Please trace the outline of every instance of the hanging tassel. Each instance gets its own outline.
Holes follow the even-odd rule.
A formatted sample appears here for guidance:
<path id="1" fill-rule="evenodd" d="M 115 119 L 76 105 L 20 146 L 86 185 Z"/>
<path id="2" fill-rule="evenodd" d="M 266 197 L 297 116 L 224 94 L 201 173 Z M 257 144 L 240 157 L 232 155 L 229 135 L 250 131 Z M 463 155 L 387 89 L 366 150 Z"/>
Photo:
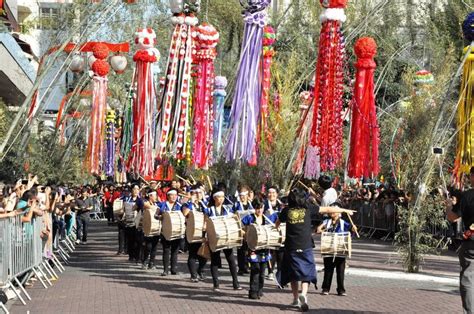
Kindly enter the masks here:
<path id="1" fill-rule="evenodd" d="M 165 82 L 158 109 L 159 113 L 156 131 L 156 139 L 155 146 L 158 151 L 159 159 L 168 153 L 175 158 L 181 160 L 185 159 L 187 155 L 187 138 L 189 126 L 188 120 L 189 114 L 192 57 L 194 29 L 198 22 L 197 18 L 194 14 L 199 12 L 199 3 L 196 1 L 187 1 L 175 0 L 170 2 L 171 10 L 174 15 L 172 18 L 172 22 L 175 26 L 170 47 Z"/>
<path id="2" fill-rule="evenodd" d="M 455 169 L 457 177 L 456 181 L 460 184 L 462 173 L 468 174 L 471 167 L 474 166 L 474 145 L 471 144 L 474 140 L 474 66 L 474 50 L 472 50 L 466 61 L 464 67 L 460 90 L 460 97 L 457 115 L 458 140 L 456 158 Z M 468 15 L 463 24 L 463 31 L 466 41 L 474 42 L 474 11 Z M 467 46 L 464 50 L 464 55 L 471 48 Z"/>
<path id="3" fill-rule="evenodd" d="M 374 75 L 376 64 L 374 60 L 377 50 L 377 46 L 375 40 L 369 37 L 363 37 L 356 41 L 354 48 L 358 60 L 355 64 L 356 72 L 352 105 L 351 132 L 350 148 L 348 164 L 348 175 L 353 178 L 370 177 L 377 176 L 379 171 L 378 151 L 379 141 L 379 129 L 377 120 L 374 89 Z"/>
<path id="4" fill-rule="evenodd" d="M 107 103 L 107 75 L 109 72 L 110 68 L 108 64 L 105 60 L 109 54 L 109 50 L 107 46 L 101 43 L 97 43 L 93 48 L 93 54 L 96 59 L 92 65 L 93 77 L 91 119 L 91 126 L 89 136 L 86 161 L 87 167 L 90 173 L 97 175 L 101 175 L 101 163 L 103 159 L 104 147 L 105 115 Z"/>
<path id="5" fill-rule="evenodd" d="M 268 130 L 269 108 L 269 101 L 271 82 L 271 68 L 272 62 L 275 52 L 273 47 L 276 41 L 275 30 L 270 26 L 268 25 L 263 28 L 263 51 L 262 74 L 262 93 L 260 107 L 260 112 L 259 137 L 258 142 L 266 140 L 268 143 L 267 148 L 269 148 L 269 144 L 271 144 L 272 136 L 270 130 Z"/>
<path id="6" fill-rule="evenodd" d="M 318 58 L 316 72 L 313 109 L 313 118 L 311 136 L 311 146 L 319 148 L 321 167 L 321 171 L 326 171 L 333 170 L 342 162 L 342 153 L 343 127 L 341 113 L 343 109 L 343 81 L 345 57 L 345 49 L 344 40 L 341 29 L 341 25 L 346 19 L 344 11 L 348 0 L 320 0 L 324 8 L 320 18 L 322 22 L 322 27 L 320 35 Z"/>
<path id="7" fill-rule="evenodd" d="M 227 95 L 225 89 L 228 83 L 226 77 L 221 76 L 217 76 L 215 79 L 214 101 L 214 111 L 215 115 L 214 126 L 214 140 L 213 138 L 214 146 L 214 156 L 218 156 L 222 148 L 222 141 L 224 118 L 224 102 Z"/>
<path id="8" fill-rule="evenodd" d="M 153 158 L 153 145 L 154 141 L 153 134 L 153 119 L 156 103 L 154 76 L 152 70 L 152 63 L 158 62 L 160 55 L 158 50 L 154 47 L 156 43 L 156 35 L 153 29 L 149 28 L 145 29 L 139 29 L 136 33 L 135 43 L 138 49 L 133 58 L 136 63 L 135 80 L 137 89 L 133 109 L 133 127 L 132 146 L 131 151 L 128 157 L 127 167 L 130 172 L 144 176 L 151 175 L 154 169 Z"/>
<path id="9" fill-rule="evenodd" d="M 266 9 L 270 4 L 271 0 L 252 1 L 241 1 L 241 4 L 245 3 L 243 14 L 245 23 L 240 63 L 236 83 L 235 93 L 232 104 L 230 132 L 227 144 L 225 149 L 227 161 L 242 159 L 252 164 L 256 164 L 257 147 L 256 143 L 257 139 L 257 126 L 260 113 L 261 91 L 261 80 L 260 65 L 262 61 L 262 47 L 263 29 L 266 24 L 266 20 L 267 16 Z"/>
<path id="10" fill-rule="evenodd" d="M 219 40 L 219 34 L 213 26 L 206 23 L 204 23 L 196 28 L 196 53 L 195 58 L 197 65 L 197 69 L 196 86 L 193 101 L 193 120 L 194 124 L 193 149 L 193 165 L 197 168 L 207 169 L 209 167 L 212 157 L 213 125 L 214 118 L 213 111 L 213 106 L 212 87 L 214 83 L 214 60 L 216 57 L 216 47 Z"/>
<path id="11" fill-rule="evenodd" d="M 104 164 L 104 172 L 107 177 L 113 177 L 115 173 L 115 166 L 114 168 L 115 162 L 115 110 L 107 110 L 106 121 L 106 148 Z"/>

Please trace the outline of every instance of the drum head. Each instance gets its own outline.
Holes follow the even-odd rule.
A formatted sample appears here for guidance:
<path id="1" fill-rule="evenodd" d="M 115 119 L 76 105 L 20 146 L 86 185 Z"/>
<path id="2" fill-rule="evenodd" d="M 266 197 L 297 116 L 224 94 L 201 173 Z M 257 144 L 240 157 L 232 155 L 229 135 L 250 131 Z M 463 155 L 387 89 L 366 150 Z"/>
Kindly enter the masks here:
<path id="1" fill-rule="evenodd" d="M 194 214 L 193 211 L 190 211 L 187 218 L 186 223 L 186 237 L 188 242 L 191 243 L 194 241 L 195 222 Z"/>
<path id="2" fill-rule="evenodd" d="M 257 226 L 254 224 L 250 225 L 248 225 L 246 231 L 246 239 L 248 246 L 250 250 L 255 250 L 258 244 L 258 233 Z"/>
<path id="3" fill-rule="evenodd" d="M 215 252 L 217 248 L 217 243 L 218 241 L 215 228 L 215 223 L 219 218 L 215 219 L 212 219 L 208 220 L 207 227 L 207 231 L 206 229 L 209 245 L 209 246 L 212 252 Z"/>
<path id="4" fill-rule="evenodd" d="M 172 236 L 172 225 L 171 216 L 169 212 L 163 212 L 162 217 L 162 234 L 165 238 L 165 239 L 169 241 L 169 240 Z"/>
<path id="5" fill-rule="evenodd" d="M 147 209 L 146 208 L 143 212 L 143 229 L 145 236 L 149 236 L 149 235 L 151 231 L 152 223 L 152 219 L 154 219 L 154 214 L 155 210 Z"/>

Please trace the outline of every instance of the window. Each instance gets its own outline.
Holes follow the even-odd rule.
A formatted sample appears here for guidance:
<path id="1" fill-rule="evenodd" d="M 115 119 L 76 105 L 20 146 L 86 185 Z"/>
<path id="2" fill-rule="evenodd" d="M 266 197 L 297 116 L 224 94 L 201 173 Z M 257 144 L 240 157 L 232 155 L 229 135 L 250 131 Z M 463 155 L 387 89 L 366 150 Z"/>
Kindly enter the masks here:
<path id="1" fill-rule="evenodd" d="M 42 29 L 56 29 L 58 26 L 59 12 L 59 8 L 49 7 L 40 7 L 39 18 L 39 28 Z"/>

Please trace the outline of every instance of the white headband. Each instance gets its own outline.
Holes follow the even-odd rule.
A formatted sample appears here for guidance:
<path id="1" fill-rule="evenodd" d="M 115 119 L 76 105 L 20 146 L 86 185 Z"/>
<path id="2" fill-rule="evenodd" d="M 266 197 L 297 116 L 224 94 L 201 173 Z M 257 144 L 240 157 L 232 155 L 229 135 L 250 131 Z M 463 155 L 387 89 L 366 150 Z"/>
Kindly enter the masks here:
<path id="1" fill-rule="evenodd" d="M 177 195 L 178 194 L 176 190 L 171 190 L 167 192 L 167 195 L 173 195 L 171 194 Z"/>
<path id="2" fill-rule="evenodd" d="M 156 191 L 151 191 L 153 192 L 149 192 L 147 195 L 149 196 L 158 194 L 157 193 Z"/>
<path id="3" fill-rule="evenodd" d="M 273 192 L 277 193 L 277 190 L 273 188 L 269 188 L 268 191 L 269 192 Z"/>
<path id="4" fill-rule="evenodd" d="M 226 194 L 222 191 L 219 191 L 215 193 L 214 192 L 213 197 L 217 197 L 221 196 L 224 197 L 225 195 Z"/>
<path id="5" fill-rule="evenodd" d="M 248 195 L 250 193 L 247 191 L 242 191 L 244 192 L 240 192 L 239 195 L 242 196 Z"/>

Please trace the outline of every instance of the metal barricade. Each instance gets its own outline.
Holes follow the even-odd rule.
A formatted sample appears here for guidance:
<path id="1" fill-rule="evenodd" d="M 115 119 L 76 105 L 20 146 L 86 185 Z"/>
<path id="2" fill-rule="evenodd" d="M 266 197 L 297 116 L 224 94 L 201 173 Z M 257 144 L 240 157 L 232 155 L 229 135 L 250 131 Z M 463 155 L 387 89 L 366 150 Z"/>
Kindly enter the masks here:
<path id="1" fill-rule="evenodd" d="M 49 264 L 49 260 L 62 272 L 64 268 L 54 254 L 48 247 L 49 239 L 48 234 L 42 230 L 51 229 L 50 221 L 51 217 L 49 213 L 45 213 L 45 219 L 42 217 L 35 217 L 29 222 L 22 222 L 22 215 L 6 219 L 0 219 L 0 290 L 9 289 L 14 293 L 23 304 L 26 304 L 23 294 L 29 301 L 31 298 L 22 285 L 34 274 L 41 283 L 47 290 L 47 284 L 52 285 L 50 278 L 54 279 L 58 275 Z M 50 253 L 45 254 L 46 250 Z"/>

